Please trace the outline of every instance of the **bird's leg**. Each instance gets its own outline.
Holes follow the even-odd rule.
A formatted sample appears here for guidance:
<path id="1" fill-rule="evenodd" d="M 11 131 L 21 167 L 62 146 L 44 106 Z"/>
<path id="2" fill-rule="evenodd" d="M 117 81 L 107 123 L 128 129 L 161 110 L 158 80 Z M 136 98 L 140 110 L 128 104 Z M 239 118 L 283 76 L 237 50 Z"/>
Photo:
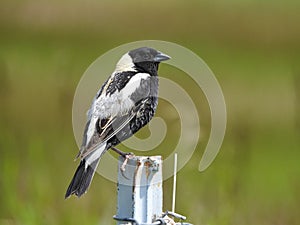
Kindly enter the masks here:
<path id="1" fill-rule="evenodd" d="M 112 150 L 118 154 L 124 157 L 125 159 L 126 157 L 126 156 L 128 153 L 122 151 L 114 147 L 111 147 L 111 151 Z"/>
<path id="2" fill-rule="evenodd" d="M 124 172 L 125 171 L 125 167 L 127 164 L 129 159 L 133 158 L 135 155 L 132 153 L 127 153 L 120 150 L 114 147 L 112 147 L 110 148 L 118 154 L 124 157 L 125 159 L 120 169 Z"/>
<path id="3" fill-rule="evenodd" d="M 120 169 L 121 169 L 122 172 L 125 172 L 125 167 L 127 164 L 129 159 L 132 159 L 135 155 L 132 153 L 126 153 L 124 162 L 123 163 Z"/>

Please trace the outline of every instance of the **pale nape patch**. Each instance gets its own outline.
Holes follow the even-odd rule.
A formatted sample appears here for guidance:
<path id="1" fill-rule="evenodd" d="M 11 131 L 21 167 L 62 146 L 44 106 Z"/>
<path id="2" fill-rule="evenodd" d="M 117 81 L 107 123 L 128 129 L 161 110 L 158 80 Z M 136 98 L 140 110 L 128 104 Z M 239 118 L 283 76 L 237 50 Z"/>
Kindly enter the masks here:
<path id="1" fill-rule="evenodd" d="M 136 71 L 135 66 L 132 60 L 132 59 L 128 53 L 126 53 L 126 54 L 122 56 L 120 60 L 118 62 L 116 66 L 115 73 L 119 73 L 127 71 Z"/>

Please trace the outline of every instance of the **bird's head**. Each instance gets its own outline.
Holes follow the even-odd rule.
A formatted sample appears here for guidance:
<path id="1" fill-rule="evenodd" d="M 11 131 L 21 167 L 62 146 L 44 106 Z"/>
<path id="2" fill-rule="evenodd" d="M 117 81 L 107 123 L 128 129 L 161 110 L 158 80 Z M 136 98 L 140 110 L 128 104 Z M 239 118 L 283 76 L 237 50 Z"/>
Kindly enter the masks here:
<path id="1" fill-rule="evenodd" d="M 170 59 L 171 57 L 163 53 L 152 48 L 146 47 L 142 47 L 130 51 L 124 55 L 122 57 L 117 64 L 116 70 L 120 72 L 127 71 L 131 71 L 146 72 L 151 74 L 152 75 L 157 75 L 157 71 L 159 63 L 166 60 Z"/>

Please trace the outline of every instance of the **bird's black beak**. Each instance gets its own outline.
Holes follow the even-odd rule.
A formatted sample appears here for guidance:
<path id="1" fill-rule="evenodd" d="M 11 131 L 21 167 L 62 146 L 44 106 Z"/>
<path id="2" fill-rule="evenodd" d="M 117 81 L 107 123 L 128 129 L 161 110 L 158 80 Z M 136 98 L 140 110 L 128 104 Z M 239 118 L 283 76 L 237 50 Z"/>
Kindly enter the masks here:
<path id="1" fill-rule="evenodd" d="M 171 57 L 163 53 L 159 52 L 158 53 L 154 58 L 154 61 L 157 62 L 165 61 L 166 60 L 171 59 Z"/>

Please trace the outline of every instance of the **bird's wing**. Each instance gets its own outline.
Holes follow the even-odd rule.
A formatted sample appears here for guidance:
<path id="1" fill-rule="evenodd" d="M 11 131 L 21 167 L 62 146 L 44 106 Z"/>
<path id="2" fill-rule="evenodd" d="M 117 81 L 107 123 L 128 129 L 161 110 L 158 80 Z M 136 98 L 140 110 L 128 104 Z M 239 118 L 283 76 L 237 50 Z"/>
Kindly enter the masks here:
<path id="1" fill-rule="evenodd" d="M 118 78 L 118 74 L 115 74 L 112 80 L 107 82 L 102 89 L 101 95 L 105 96 L 108 92 L 109 99 L 113 99 L 114 92 L 121 93 L 126 96 L 126 99 L 131 99 L 130 102 L 136 103 L 130 110 L 125 113 L 117 114 L 114 116 L 102 116 L 105 118 L 96 118 L 91 115 L 89 116 L 89 120 L 86 126 L 83 144 L 77 158 L 79 157 L 84 158 L 95 150 L 104 143 L 116 135 L 125 127 L 130 124 L 129 123 L 135 116 L 149 96 L 150 90 L 151 81 L 148 74 L 140 74 L 135 76 L 135 79 L 125 87 L 121 87 L 118 83 L 121 78 L 124 79 L 124 74 Z M 116 92 L 117 88 L 122 88 L 120 91 Z M 130 75 L 125 78 L 127 79 L 130 80 Z M 93 128 L 94 129 L 90 129 L 90 122 Z M 130 129 L 125 131 L 130 133 Z M 89 134 L 89 137 L 87 141 L 87 134 Z M 108 111 L 103 111 L 104 114 Z M 124 102 L 122 104 L 126 105 Z"/>
<path id="2" fill-rule="evenodd" d="M 80 158 L 84 158 L 88 155 L 94 151 L 100 146 L 111 138 L 119 133 L 125 126 L 129 124 L 129 123 L 136 115 L 137 110 L 135 109 L 131 110 L 129 114 L 120 117 L 116 117 L 108 119 L 105 119 L 98 122 L 97 127 L 99 129 L 89 143 L 85 149 L 84 147 L 80 153 Z M 98 135 L 101 134 L 97 138 L 97 133 Z"/>

